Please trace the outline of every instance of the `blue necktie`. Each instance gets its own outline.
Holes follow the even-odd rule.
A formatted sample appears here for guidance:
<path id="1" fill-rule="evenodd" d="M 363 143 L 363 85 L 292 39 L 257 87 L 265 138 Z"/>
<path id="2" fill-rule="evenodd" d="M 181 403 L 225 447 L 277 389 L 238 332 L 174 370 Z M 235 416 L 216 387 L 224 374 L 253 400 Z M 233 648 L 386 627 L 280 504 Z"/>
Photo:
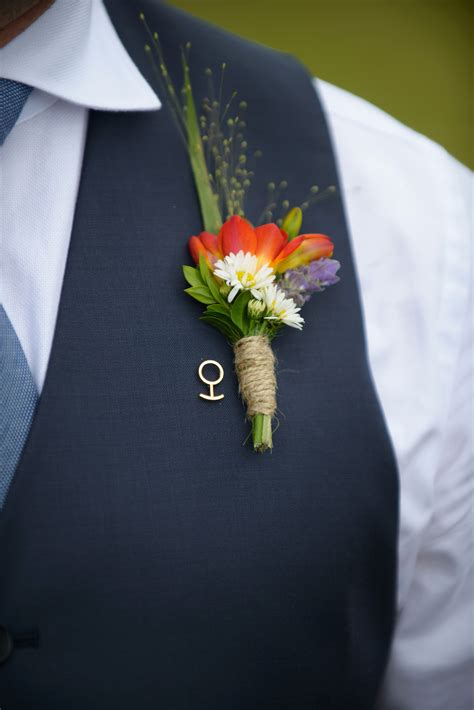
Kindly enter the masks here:
<path id="1" fill-rule="evenodd" d="M 2 507 L 28 434 L 38 400 L 38 393 L 22 347 L 14 329 L 3 307 L 0 304 L 0 508 Z"/>
<path id="2" fill-rule="evenodd" d="M 16 122 L 27 99 L 32 90 L 32 87 L 22 83 L 3 78 L 0 78 L 0 146 L 3 144 Z"/>

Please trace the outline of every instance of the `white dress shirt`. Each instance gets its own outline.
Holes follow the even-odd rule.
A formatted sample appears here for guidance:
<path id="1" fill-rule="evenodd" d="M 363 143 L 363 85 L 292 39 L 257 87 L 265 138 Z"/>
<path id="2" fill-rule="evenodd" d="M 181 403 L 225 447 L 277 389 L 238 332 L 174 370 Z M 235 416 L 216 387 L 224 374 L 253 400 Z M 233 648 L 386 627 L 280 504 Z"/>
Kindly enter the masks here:
<path id="1" fill-rule="evenodd" d="M 371 370 L 397 456 L 401 485 L 401 522 L 399 546 L 398 620 L 391 658 L 380 704 L 383 710 L 472 710 L 473 635 L 472 506 L 473 466 L 471 375 L 472 362 L 471 277 L 472 174 L 431 140 L 408 128 L 364 100 L 320 80 L 314 80 L 329 122 L 340 172 L 362 300 Z M 0 154 L 0 299 L 17 332 L 39 391 L 43 385 L 54 331 L 79 182 L 89 108 L 111 111 L 160 110 L 160 101 L 134 65 L 115 32 L 100 0 L 58 0 L 30 27 L 0 51 L 0 76 L 35 86 Z"/>

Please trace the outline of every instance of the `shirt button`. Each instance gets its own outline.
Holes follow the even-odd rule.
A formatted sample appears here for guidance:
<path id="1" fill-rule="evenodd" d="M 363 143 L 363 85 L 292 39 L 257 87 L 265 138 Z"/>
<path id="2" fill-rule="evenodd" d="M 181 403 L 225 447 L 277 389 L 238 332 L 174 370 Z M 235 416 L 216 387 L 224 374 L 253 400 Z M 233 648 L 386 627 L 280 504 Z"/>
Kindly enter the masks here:
<path id="1" fill-rule="evenodd" d="M 11 635 L 9 631 L 4 627 L 0 625 L 0 664 L 3 664 L 10 656 L 13 650 L 13 640 Z"/>

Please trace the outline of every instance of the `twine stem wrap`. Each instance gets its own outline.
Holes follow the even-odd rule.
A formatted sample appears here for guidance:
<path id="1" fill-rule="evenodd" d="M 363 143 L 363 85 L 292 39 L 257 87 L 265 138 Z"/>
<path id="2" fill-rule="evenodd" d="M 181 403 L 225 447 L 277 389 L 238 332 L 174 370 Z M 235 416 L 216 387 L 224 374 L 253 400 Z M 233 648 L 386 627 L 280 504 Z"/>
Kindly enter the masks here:
<path id="1" fill-rule="evenodd" d="M 276 391 L 275 358 L 268 337 L 261 335 L 243 337 L 234 344 L 235 368 L 238 377 L 240 393 L 247 407 L 247 415 L 251 418 L 257 414 L 261 414 L 273 417 L 276 410 Z"/>

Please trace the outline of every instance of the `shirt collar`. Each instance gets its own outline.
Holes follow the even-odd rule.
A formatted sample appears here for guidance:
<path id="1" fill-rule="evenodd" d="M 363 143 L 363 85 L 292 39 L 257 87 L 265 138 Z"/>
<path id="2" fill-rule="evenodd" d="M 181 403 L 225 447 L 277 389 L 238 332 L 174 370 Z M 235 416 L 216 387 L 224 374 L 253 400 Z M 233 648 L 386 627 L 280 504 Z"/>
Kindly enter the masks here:
<path id="1" fill-rule="evenodd" d="M 88 108 L 113 111 L 128 110 L 138 111 L 159 109 L 162 103 L 132 61 L 116 32 L 101 0 L 56 0 L 51 7 L 26 30 L 0 50 L 0 76 L 28 84 L 53 97 L 60 98 Z"/>

